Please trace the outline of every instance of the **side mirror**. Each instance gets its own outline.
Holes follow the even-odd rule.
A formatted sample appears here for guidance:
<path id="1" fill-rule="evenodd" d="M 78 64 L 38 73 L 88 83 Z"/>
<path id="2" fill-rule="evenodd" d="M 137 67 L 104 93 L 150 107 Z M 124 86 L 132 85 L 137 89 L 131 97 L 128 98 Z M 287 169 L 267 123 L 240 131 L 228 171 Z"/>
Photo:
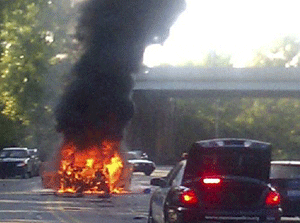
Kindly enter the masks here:
<path id="1" fill-rule="evenodd" d="M 156 186 L 165 187 L 167 186 L 167 183 L 165 179 L 163 178 L 153 178 L 152 180 L 151 178 L 150 185 Z"/>
<path id="2" fill-rule="evenodd" d="M 141 156 L 141 159 L 148 159 L 148 155 L 145 153 L 144 152 Z"/>

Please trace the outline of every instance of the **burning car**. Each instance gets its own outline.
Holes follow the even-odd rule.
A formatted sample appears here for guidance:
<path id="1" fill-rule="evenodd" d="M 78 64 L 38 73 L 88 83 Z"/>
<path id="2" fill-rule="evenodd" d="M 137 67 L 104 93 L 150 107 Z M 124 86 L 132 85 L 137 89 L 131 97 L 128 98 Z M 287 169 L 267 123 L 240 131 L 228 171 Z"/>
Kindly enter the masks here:
<path id="1" fill-rule="evenodd" d="M 43 165 L 42 176 L 42 180 L 44 188 L 51 188 L 56 190 L 58 194 L 62 194 L 66 193 L 71 194 L 100 194 L 125 193 L 128 191 L 130 185 L 132 169 L 124 160 L 125 160 L 116 149 L 119 146 L 111 142 L 105 142 L 101 145 L 101 149 L 95 146 L 85 150 L 79 150 L 72 144 L 67 144 L 63 146 L 56 162 L 48 163 Z"/>

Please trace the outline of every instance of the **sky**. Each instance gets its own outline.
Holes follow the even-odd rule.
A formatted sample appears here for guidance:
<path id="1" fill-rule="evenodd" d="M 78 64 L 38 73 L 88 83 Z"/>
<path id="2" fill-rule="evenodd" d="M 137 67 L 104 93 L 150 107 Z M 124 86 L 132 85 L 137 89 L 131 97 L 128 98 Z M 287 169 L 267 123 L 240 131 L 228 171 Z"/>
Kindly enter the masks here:
<path id="1" fill-rule="evenodd" d="M 170 35 L 163 45 L 152 45 L 146 48 L 144 56 L 144 64 L 150 67 L 166 64 L 177 65 L 192 61 L 196 63 L 201 61 L 201 58 L 209 51 L 214 50 L 218 53 L 232 56 L 232 62 L 235 67 L 244 67 L 246 63 L 250 60 L 256 50 L 269 44 L 276 39 L 286 36 L 295 36 L 300 39 L 300 0 L 186 0 L 187 5 L 186 9 L 179 17 L 170 30 Z"/>

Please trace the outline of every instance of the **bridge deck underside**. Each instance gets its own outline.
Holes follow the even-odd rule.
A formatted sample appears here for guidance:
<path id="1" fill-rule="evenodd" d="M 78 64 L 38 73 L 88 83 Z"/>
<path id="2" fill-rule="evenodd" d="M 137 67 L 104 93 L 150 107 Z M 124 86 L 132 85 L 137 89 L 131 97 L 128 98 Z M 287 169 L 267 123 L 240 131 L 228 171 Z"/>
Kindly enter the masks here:
<path id="1" fill-rule="evenodd" d="M 140 74 L 136 76 L 134 91 L 149 91 L 164 92 L 164 94 L 168 94 L 176 96 L 191 96 L 195 95 L 214 96 L 230 95 L 237 96 L 271 97 L 300 97 L 300 68 L 222 68 L 200 69 L 189 69 L 181 68 L 165 69 L 159 68 L 150 70 L 150 72 L 146 74 Z"/>

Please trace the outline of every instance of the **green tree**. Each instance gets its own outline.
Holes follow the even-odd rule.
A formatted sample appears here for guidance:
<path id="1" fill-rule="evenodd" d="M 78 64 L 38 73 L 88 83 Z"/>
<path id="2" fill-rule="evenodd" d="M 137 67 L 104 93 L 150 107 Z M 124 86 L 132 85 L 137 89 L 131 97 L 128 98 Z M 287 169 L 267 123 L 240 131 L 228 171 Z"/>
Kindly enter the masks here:
<path id="1" fill-rule="evenodd" d="M 272 67 L 276 66 L 281 67 L 286 67 L 295 66 L 299 65 L 299 56 L 300 44 L 298 40 L 294 37 L 286 36 L 288 37 L 280 38 L 274 41 L 268 46 L 263 47 L 257 51 L 255 56 L 250 64 L 250 66 L 257 67 Z"/>
<path id="2" fill-rule="evenodd" d="M 244 133 L 249 137 L 267 141 L 272 143 L 274 148 L 273 155 L 275 159 L 299 159 L 300 157 L 299 153 L 300 139 L 300 99 L 286 98 L 277 99 L 269 98 L 255 98 L 253 99 L 242 99 L 241 104 L 243 111 L 236 118 L 236 123 L 239 129 L 243 129 Z"/>
<path id="3" fill-rule="evenodd" d="M 215 50 L 211 50 L 210 52 L 205 53 L 205 55 L 198 61 L 190 61 L 184 62 L 184 63 L 177 66 L 181 67 L 208 67 L 206 68 L 213 67 L 232 67 L 233 65 L 231 62 L 231 55 L 223 54 L 224 53 L 219 53 Z M 165 64 L 159 66 L 164 67 L 170 66 L 171 65 Z"/>
<path id="4" fill-rule="evenodd" d="M 64 73 L 70 66 L 70 61 L 68 55 L 72 53 L 71 43 L 72 39 L 68 37 L 67 32 L 69 29 L 72 11 L 70 0 L 54 0 L 50 1 L 38 0 L 22 0 L 6 1 L 1 1 L 0 17 L 3 19 L 0 22 L 0 37 L 2 49 L 0 60 L 0 97 L 1 111 L 0 124 L 1 128 L 8 128 L 8 126 L 14 126 L 10 132 L 10 137 L 6 136 L 0 136 L 0 146 L 7 144 L 7 138 L 14 138 L 15 144 L 24 144 L 31 146 L 40 146 L 43 136 L 48 133 L 48 136 L 54 132 L 54 126 L 52 114 L 55 98 L 59 91 Z M 5 124 L 9 121 L 12 125 Z"/>
<path id="5" fill-rule="evenodd" d="M 203 60 L 202 63 L 199 63 L 204 67 L 232 67 L 233 65 L 231 62 L 231 56 L 229 55 L 219 54 L 214 50 L 213 50 L 205 55 Z"/>

